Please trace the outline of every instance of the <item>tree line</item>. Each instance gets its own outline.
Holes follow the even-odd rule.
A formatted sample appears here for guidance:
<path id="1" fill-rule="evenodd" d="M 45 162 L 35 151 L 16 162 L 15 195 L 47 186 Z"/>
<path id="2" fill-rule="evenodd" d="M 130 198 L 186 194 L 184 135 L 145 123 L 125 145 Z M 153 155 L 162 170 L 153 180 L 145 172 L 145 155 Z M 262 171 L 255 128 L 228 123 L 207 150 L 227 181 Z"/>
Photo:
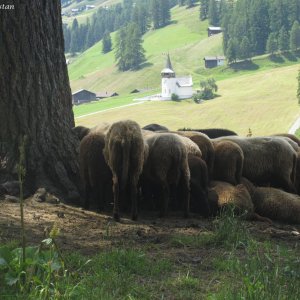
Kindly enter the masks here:
<path id="1" fill-rule="evenodd" d="M 127 26 L 129 23 L 134 23 L 137 27 L 141 35 L 147 32 L 152 27 L 156 29 L 166 26 L 170 21 L 170 9 L 177 4 L 177 0 L 134 0 L 122 0 L 124 1 L 108 8 L 100 8 L 83 24 L 79 24 L 76 18 L 73 20 L 72 27 L 65 24 L 63 26 L 65 45 L 65 52 L 75 53 L 84 51 L 105 37 L 107 41 L 111 32 L 116 31 Z M 106 47 L 104 51 L 110 51 L 112 46 Z"/>
<path id="2" fill-rule="evenodd" d="M 277 51 L 297 50 L 300 46 L 300 0 L 239 0 L 235 1 L 231 0 L 200 0 L 200 20 L 209 19 L 210 24 L 216 26 L 222 26 L 223 32 L 223 40 L 224 52 L 229 62 L 233 62 L 239 59 L 243 60 L 253 56 L 268 53 L 272 54 Z"/>

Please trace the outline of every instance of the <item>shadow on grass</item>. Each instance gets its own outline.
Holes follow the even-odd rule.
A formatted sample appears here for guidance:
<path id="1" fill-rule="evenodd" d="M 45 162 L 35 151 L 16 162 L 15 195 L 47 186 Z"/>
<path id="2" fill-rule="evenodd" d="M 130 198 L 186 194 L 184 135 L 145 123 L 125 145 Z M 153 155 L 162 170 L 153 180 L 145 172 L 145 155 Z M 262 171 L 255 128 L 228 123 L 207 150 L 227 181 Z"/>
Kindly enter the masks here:
<path id="1" fill-rule="evenodd" d="M 281 55 L 280 55 L 273 54 L 269 56 L 270 61 L 277 63 L 284 63 L 284 60 Z"/>
<path id="2" fill-rule="evenodd" d="M 287 59 L 287 60 L 295 62 L 296 60 L 297 62 L 297 58 L 294 53 L 290 52 L 285 52 L 281 54 Z"/>
<path id="3" fill-rule="evenodd" d="M 141 64 L 138 69 L 139 70 L 144 68 L 153 66 L 153 63 L 148 62 L 144 62 L 146 63 Z"/>
<path id="4" fill-rule="evenodd" d="M 258 70 L 259 68 L 259 66 L 252 61 L 250 60 L 247 60 L 243 61 L 237 62 L 230 64 L 230 68 L 235 71 L 248 70 Z"/>

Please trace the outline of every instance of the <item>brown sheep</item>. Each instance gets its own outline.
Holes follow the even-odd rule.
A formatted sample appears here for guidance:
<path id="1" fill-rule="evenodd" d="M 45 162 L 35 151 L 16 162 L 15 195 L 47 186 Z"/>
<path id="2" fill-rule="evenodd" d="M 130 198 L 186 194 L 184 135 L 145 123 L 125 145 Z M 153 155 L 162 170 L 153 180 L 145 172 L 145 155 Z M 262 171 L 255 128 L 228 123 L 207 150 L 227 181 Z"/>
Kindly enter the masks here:
<path id="1" fill-rule="evenodd" d="M 182 202 L 184 206 L 185 217 L 189 215 L 189 207 L 190 187 L 189 189 L 190 173 L 188 163 L 188 157 L 187 150 L 180 137 L 174 134 L 166 133 L 155 133 L 150 135 L 145 133 L 144 137 L 146 142 L 149 147 L 148 159 L 146 161 L 143 172 L 143 182 L 149 183 L 153 183 L 161 189 L 162 199 L 160 206 L 161 207 L 160 214 L 161 217 L 165 216 L 167 212 L 169 199 L 170 199 L 170 186 L 178 187 L 182 194 Z"/>
<path id="2" fill-rule="evenodd" d="M 120 208 L 120 195 L 124 194 L 127 187 L 130 195 L 132 214 L 132 220 L 137 220 L 137 189 L 139 178 L 142 172 L 144 162 L 147 151 L 147 147 L 145 146 L 141 130 L 139 126 L 136 122 L 129 120 L 124 121 L 120 121 L 112 124 L 106 135 L 105 140 L 104 156 L 113 174 L 113 183 L 114 205 L 113 213 L 115 220 L 119 221 L 120 219 L 119 212 Z"/>
<path id="3" fill-rule="evenodd" d="M 277 136 L 286 137 L 290 139 L 294 142 L 300 147 L 300 139 L 293 134 L 286 133 L 282 133 L 280 134 L 276 134 L 273 136 Z"/>
<path id="4" fill-rule="evenodd" d="M 81 177 L 84 185 L 85 193 L 85 199 L 84 206 L 87 210 L 90 206 L 90 200 L 97 203 L 100 210 L 104 208 L 108 194 L 111 190 L 112 182 L 112 173 L 105 160 L 102 152 L 105 146 L 104 135 L 94 133 L 90 133 L 83 138 L 80 144 L 79 160 Z"/>
<path id="5" fill-rule="evenodd" d="M 159 124 L 153 123 L 154 124 L 149 124 L 143 127 L 142 129 L 152 131 L 168 131 L 168 128 L 164 126 Z"/>
<path id="6" fill-rule="evenodd" d="M 202 155 L 202 159 L 206 162 L 208 170 L 209 179 L 212 179 L 214 165 L 214 161 L 215 157 L 214 148 L 212 143 L 208 136 L 200 132 L 192 131 L 174 131 L 173 133 L 179 134 L 189 138 L 191 140 L 198 146 L 201 151 Z"/>
<path id="7" fill-rule="evenodd" d="M 228 183 L 219 181 L 212 181 L 212 189 L 217 193 L 218 197 L 218 209 L 221 209 L 229 205 L 233 205 L 236 213 L 241 214 L 246 213 L 246 218 L 252 217 L 254 212 L 254 208 L 251 197 L 246 187 L 242 184 L 234 186 Z"/>
<path id="8" fill-rule="evenodd" d="M 72 130 L 78 138 L 80 142 L 90 131 L 90 128 L 89 128 L 82 126 L 75 126 L 77 127 L 73 127 Z"/>
<path id="9" fill-rule="evenodd" d="M 233 137 L 226 137 L 215 139 L 215 141 L 228 140 L 237 143 L 241 148 L 244 154 L 243 175 L 252 182 L 257 185 L 273 185 L 271 186 L 282 188 L 289 192 L 295 192 L 296 161 L 297 157 L 297 153 L 287 141 L 281 138 L 273 137 L 254 137 L 244 138 L 231 136 Z"/>
<path id="10" fill-rule="evenodd" d="M 227 182 L 233 185 L 241 184 L 241 180 L 243 168 L 244 155 L 242 149 L 235 143 L 228 141 L 214 141 L 213 144 L 214 146 L 215 156 L 213 176 L 214 180 L 218 180 Z"/>
<path id="11" fill-rule="evenodd" d="M 253 201 L 255 209 L 257 213 L 274 220 L 286 222 L 291 223 L 296 223 L 300 224 L 300 196 L 282 191 L 282 190 L 269 187 L 257 187 L 253 196 Z"/>

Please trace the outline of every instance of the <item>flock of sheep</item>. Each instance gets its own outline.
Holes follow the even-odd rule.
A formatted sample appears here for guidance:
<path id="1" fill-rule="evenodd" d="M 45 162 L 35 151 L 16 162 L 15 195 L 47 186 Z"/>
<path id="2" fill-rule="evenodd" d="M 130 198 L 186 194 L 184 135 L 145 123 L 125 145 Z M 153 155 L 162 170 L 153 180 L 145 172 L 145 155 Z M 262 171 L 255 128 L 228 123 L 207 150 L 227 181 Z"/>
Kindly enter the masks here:
<path id="1" fill-rule="evenodd" d="M 90 129 L 82 126 L 74 127 L 74 131 L 80 140 L 80 154 L 79 159 L 82 180 L 85 192 L 85 208 L 89 208 L 91 200 L 98 205 L 98 209 L 102 209 L 113 200 L 113 215 L 116 221 L 120 221 L 120 211 L 130 209 L 132 219 L 136 220 L 138 216 L 138 208 L 158 209 L 160 218 L 165 216 L 170 209 L 176 210 L 181 209 L 186 217 L 192 212 L 205 216 L 215 215 L 220 209 L 231 204 L 237 213 L 245 213 L 248 218 L 270 221 L 270 219 L 293 223 L 300 223 L 300 145 L 300 141 L 295 135 L 285 134 L 262 137 L 241 137 L 227 129 L 209 129 L 169 131 L 166 127 L 156 124 L 151 124 L 142 128 L 134 121 L 126 120 L 110 124 L 104 123 Z"/>

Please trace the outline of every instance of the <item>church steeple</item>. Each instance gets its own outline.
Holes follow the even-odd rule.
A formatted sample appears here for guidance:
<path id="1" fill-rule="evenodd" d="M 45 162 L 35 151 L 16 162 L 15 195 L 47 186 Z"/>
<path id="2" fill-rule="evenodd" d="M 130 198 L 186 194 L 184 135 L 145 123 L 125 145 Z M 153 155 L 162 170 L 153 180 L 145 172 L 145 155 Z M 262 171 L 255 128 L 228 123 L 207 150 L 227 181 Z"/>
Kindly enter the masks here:
<path id="1" fill-rule="evenodd" d="M 173 71 L 174 71 L 172 66 L 169 54 L 168 52 L 167 57 L 166 64 L 165 68 L 169 69 Z"/>
<path id="2" fill-rule="evenodd" d="M 164 78 L 175 78 L 175 73 L 172 66 L 169 54 L 168 52 L 167 57 L 166 64 L 165 68 L 161 71 L 161 76 Z"/>

